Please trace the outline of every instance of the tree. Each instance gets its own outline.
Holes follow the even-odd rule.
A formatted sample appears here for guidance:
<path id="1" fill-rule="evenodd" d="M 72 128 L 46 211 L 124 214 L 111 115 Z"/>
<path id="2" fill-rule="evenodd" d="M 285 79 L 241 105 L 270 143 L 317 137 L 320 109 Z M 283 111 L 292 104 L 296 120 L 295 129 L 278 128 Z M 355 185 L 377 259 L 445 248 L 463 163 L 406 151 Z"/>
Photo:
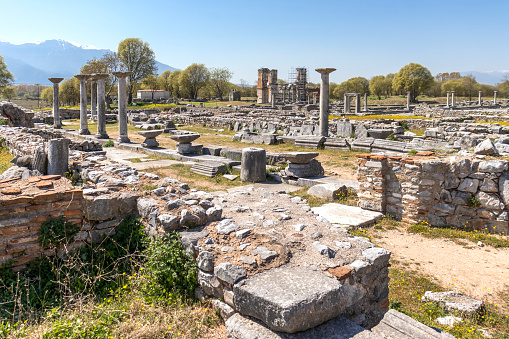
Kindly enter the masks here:
<path id="1" fill-rule="evenodd" d="M 197 99 L 199 90 L 204 87 L 207 83 L 209 79 L 209 72 L 204 64 L 198 64 L 194 63 L 187 67 L 180 75 L 179 80 L 179 84 L 180 90 L 186 94 L 188 98 Z"/>
<path id="2" fill-rule="evenodd" d="M 225 94 L 229 89 L 230 85 L 230 81 L 232 77 L 233 73 L 227 68 L 213 68 L 208 72 L 210 73 L 209 78 L 209 83 L 212 89 L 212 93 L 222 101 Z"/>
<path id="3" fill-rule="evenodd" d="M 399 93 L 410 92 L 410 97 L 412 102 L 415 102 L 416 97 L 432 86 L 434 79 L 429 70 L 425 67 L 419 64 L 415 63 L 411 63 L 400 69 L 400 71 L 396 75 L 393 80 L 392 85 L 394 90 Z"/>
<path id="4" fill-rule="evenodd" d="M 118 56 L 121 64 L 124 69 L 133 73 L 127 78 L 129 79 L 127 87 L 128 93 L 128 102 L 132 102 L 133 93 L 136 87 L 138 82 L 150 75 L 154 74 L 156 69 L 154 52 L 150 49 L 149 44 L 137 38 L 129 38 L 120 42 L 118 48 Z"/>
<path id="5" fill-rule="evenodd" d="M 385 76 L 381 75 L 377 75 L 379 76 L 375 76 L 370 80 L 369 85 L 370 92 L 378 97 L 378 100 L 381 100 L 381 96 L 386 93 L 386 85 Z"/>
<path id="6" fill-rule="evenodd" d="M 161 73 L 157 79 L 157 84 L 158 88 L 162 89 L 171 93 L 171 84 L 170 79 L 171 71 L 169 70 L 167 70 L 162 73 Z"/>
<path id="7" fill-rule="evenodd" d="M 472 99 L 472 95 L 476 90 L 477 92 L 478 84 L 475 77 L 472 74 L 468 74 L 468 75 L 463 77 L 462 80 L 464 85 L 465 91 L 465 95 L 469 95 L 469 101 L 473 100 Z"/>
<path id="8" fill-rule="evenodd" d="M 435 77 L 436 80 L 442 82 L 446 82 L 450 80 L 457 79 L 461 79 L 461 74 L 458 72 L 452 72 L 450 73 L 438 73 Z"/>
<path id="9" fill-rule="evenodd" d="M 86 64 L 81 67 L 80 74 L 107 73 L 111 74 L 105 80 L 105 93 L 106 101 L 108 104 L 108 108 L 111 101 L 111 93 L 118 79 L 110 73 L 120 70 L 120 62 L 117 53 L 113 52 L 108 52 L 102 55 L 101 58 L 97 59 L 96 58 L 89 60 Z"/>
<path id="10" fill-rule="evenodd" d="M 2 55 L 0 55 L 0 94 L 4 89 L 6 87 L 14 81 L 14 77 L 10 71 L 8 71 L 7 66 Z"/>
<path id="11" fill-rule="evenodd" d="M 150 75 L 149 75 L 142 80 L 142 88 L 148 90 L 152 90 L 152 102 L 154 99 L 154 90 L 158 90 L 158 80 L 156 76 L 152 74 Z"/>
<path id="12" fill-rule="evenodd" d="M 465 94 L 465 89 L 464 82 L 460 79 L 454 79 L 446 81 L 442 84 L 441 89 L 442 87 L 442 92 L 447 92 L 447 91 L 451 92 L 453 91 L 455 92 L 455 96 L 464 96 Z"/>
<path id="13" fill-rule="evenodd" d="M 6 99 L 10 102 L 11 99 L 16 96 L 16 92 L 15 92 L 14 88 L 11 87 L 7 87 L 3 89 L 2 93 L 2 97 Z"/>
<path id="14" fill-rule="evenodd" d="M 53 88 L 49 87 L 46 87 L 41 93 L 41 99 L 47 103 L 47 104 L 51 104 L 53 101 Z"/>
<path id="15" fill-rule="evenodd" d="M 62 82 L 59 87 L 59 100 L 64 104 L 75 106 L 79 102 L 80 98 L 80 87 L 79 80 L 73 77 Z"/>
<path id="16" fill-rule="evenodd" d="M 179 70 L 176 70 L 171 73 L 169 77 L 170 89 L 170 95 L 175 98 L 181 98 L 181 92 L 179 83 L 180 75 L 183 72 Z"/>

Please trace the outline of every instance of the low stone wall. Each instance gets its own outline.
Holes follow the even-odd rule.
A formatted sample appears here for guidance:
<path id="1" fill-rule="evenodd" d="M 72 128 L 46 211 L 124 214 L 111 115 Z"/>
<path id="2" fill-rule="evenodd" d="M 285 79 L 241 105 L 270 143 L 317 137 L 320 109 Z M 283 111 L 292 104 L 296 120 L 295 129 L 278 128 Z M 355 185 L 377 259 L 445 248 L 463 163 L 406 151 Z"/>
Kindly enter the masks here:
<path id="1" fill-rule="evenodd" d="M 508 234 L 509 206 L 509 179 L 508 162 L 504 160 L 483 160 L 476 158 L 461 158 L 457 157 L 441 158 L 418 156 L 392 156 L 365 154 L 359 154 L 359 167 L 357 172 L 359 184 L 359 207 L 382 212 L 407 222 L 414 223 L 425 220 L 433 226 L 446 226 L 497 233 Z"/>

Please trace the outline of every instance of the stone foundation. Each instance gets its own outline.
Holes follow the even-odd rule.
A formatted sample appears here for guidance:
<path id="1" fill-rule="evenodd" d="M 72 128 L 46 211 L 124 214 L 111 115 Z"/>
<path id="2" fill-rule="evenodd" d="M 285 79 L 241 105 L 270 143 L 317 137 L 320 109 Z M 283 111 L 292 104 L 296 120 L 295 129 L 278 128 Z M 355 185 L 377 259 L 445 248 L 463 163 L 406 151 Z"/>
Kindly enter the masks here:
<path id="1" fill-rule="evenodd" d="M 425 220 L 432 226 L 451 226 L 464 229 L 485 231 L 491 233 L 508 234 L 509 206 L 509 177 L 508 162 L 504 160 L 483 160 L 476 158 L 465 158 L 455 157 L 441 158 L 418 156 L 393 156 L 362 154 L 357 156 L 359 160 L 358 176 L 359 184 L 359 206 L 363 208 L 383 212 L 406 222 L 415 223 Z"/>

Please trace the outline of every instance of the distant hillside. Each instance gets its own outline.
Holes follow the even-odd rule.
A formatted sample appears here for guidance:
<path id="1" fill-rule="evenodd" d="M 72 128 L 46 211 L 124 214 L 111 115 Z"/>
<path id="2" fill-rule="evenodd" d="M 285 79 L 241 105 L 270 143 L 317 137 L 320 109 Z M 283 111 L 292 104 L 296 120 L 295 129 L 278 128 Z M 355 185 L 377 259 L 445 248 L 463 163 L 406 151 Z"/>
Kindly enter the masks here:
<path id="1" fill-rule="evenodd" d="M 99 58 L 105 53 L 111 51 L 106 49 L 98 49 L 94 47 L 82 46 L 75 43 L 63 40 L 47 40 L 42 42 L 32 43 L 28 43 L 17 45 L 0 41 L 0 54 L 3 55 L 9 69 L 13 74 L 16 79 L 15 82 L 25 84 L 33 84 L 37 83 L 47 85 L 52 84 L 46 79 L 49 77 L 59 77 L 70 78 L 79 72 L 82 65 L 94 58 Z M 166 70 L 176 70 L 173 67 L 156 61 L 157 72 L 160 73 Z"/>
<path id="2" fill-rule="evenodd" d="M 482 72 L 478 71 L 460 72 L 461 75 L 464 76 L 471 74 L 475 77 L 478 83 L 494 85 L 505 81 L 504 79 L 504 75 L 509 75 L 509 70 L 503 70 L 499 71 L 484 71 Z"/>

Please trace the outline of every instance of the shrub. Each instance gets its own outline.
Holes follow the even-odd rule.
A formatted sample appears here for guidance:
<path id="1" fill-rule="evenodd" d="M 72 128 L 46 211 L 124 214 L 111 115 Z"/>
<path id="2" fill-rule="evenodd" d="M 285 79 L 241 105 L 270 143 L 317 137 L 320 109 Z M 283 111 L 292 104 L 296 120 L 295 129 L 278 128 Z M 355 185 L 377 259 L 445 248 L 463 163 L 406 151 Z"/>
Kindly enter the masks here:
<path id="1" fill-rule="evenodd" d="M 114 144 L 113 140 L 109 140 L 107 141 L 101 146 L 106 147 L 113 147 L 114 145 Z"/>
<path id="2" fill-rule="evenodd" d="M 152 293 L 164 298 L 167 295 L 172 292 L 184 297 L 188 297 L 192 296 L 197 285 L 197 268 L 196 263 L 192 257 L 186 252 L 180 240 L 180 236 L 176 231 L 163 237 L 158 237 L 153 239 L 148 243 L 145 251 L 147 275 L 148 287 Z"/>

